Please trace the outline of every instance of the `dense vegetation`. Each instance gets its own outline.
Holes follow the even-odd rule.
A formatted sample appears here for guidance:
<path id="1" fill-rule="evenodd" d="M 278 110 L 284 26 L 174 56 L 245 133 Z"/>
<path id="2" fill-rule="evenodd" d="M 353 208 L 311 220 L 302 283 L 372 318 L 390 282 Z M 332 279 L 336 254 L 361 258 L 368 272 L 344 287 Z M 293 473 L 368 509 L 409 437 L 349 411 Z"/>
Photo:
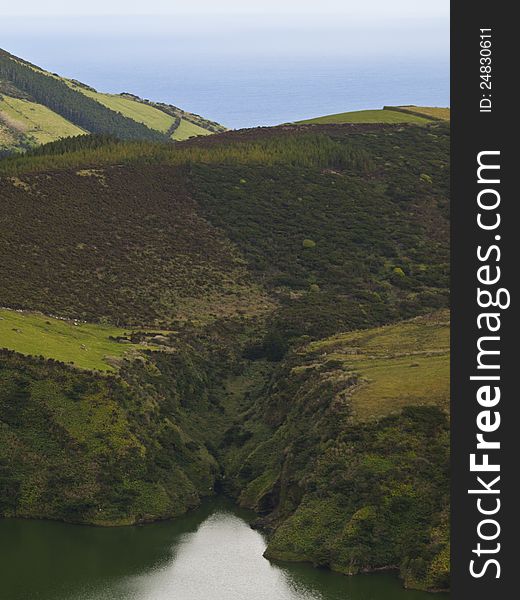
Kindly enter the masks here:
<path id="1" fill-rule="evenodd" d="M 328 134 L 330 141 L 344 147 L 347 158 L 332 152 L 327 160 L 303 169 L 290 163 L 264 167 L 239 165 L 193 166 L 191 178 L 196 188 L 196 197 L 211 221 L 224 230 L 243 253 L 253 273 L 257 273 L 268 290 L 287 290 L 290 295 L 279 318 L 275 318 L 274 327 L 288 333 L 329 334 L 340 329 L 363 327 L 403 318 L 445 305 L 448 286 L 446 154 L 448 141 L 445 129 L 431 132 L 415 128 L 399 132 L 392 129 L 355 133 L 339 129 Z"/>
<path id="2" fill-rule="evenodd" d="M 162 373 L 159 353 L 157 362 L 129 362 L 119 379 L 85 374 L 52 360 L 28 359 L 3 350 L 0 354 L 0 491 L 0 511 L 4 514 L 25 517 L 42 517 L 100 524 L 124 524 L 178 515 L 197 504 L 201 496 L 211 493 L 218 468 L 193 426 L 188 430 L 182 427 L 185 412 L 193 405 L 209 411 L 204 395 L 206 374 L 195 362 L 193 352 L 188 357 L 180 350 L 165 363 L 166 374 Z"/>
<path id="3" fill-rule="evenodd" d="M 347 573 L 391 567 L 398 568 L 409 586 L 442 589 L 448 588 L 449 562 L 447 507 L 449 502 L 448 467 L 449 438 L 446 410 L 449 396 L 449 325 L 445 312 L 390 327 L 338 336 L 300 347 L 276 368 L 271 379 L 257 391 L 251 390 L 247 408 L 225 436 L 222 450 L 229 488 L 239 496 L 241 504 L 254 509 L 262 516 L 258 524 L 273 532 L 266 556 L 286 560 L 304 560 Z"/>
<path id="4" fill-rule="evenodd" d="M 354 130 L 339 127 L 329 131 L 274 130 L 252 139 L 236 134 L 183 144 L 176 151 L 150 145 L 156 164 L 69 170 L 70 159 L 99 154 L 122 156 L 136 145 L 95 142 L 74 151 L 74 141 L 58 143 L 72 152 L 59 155 L 56 143 L 45 153 L 6 161 L 6 168 L 17 163 L 30 170 L 40 159 L 65 163 L 62 171 L 2 178 L 0 183 L 4 200 L 2 219 L 11 224 L 0 242 L 3 256 L 0 273 L 6 284 L 0 293 L 0 304 L 65 316 L 123 324 L 143 324 L 170 327 L 176 320 L 192 317 L 205 306 L 207 316 L 262 313 L 274 301 L 281 304 L 281 311 L 273 314 L 271 326 L 290 335 L 326 335 L 335 331 L 374 325 L 417 314 L 446 305 L 448 284 L 447 207 L 447 131 L 441 128 L 380 129 Z M 57 226 L 62 234 L 58 238 L 53 234 Z"/>
<path id="5" fill-rule="evenodd" d="M 62 170 L 84 166 L 98 166 L 118 164 L 161 164 L 190 166 L 194 164 L 249 164 L 273 166 L 279 164 L 307 167 L 359 168 L 363 174 L 370 165 L 370 160 L 366 153 L 360 152 L 321 133 L 318 128 L 295 128 L 279 128 L 274 136 L 271 131 L 261 129 L 253 136 L 248 132 L 233 132 L 218 136 L 216 144 L 207 138 L 200 143 L 194 139 L 184 144 L 172 145 L 142 142 L 121 143 L 117 138 L 105 135 L 81 136 L 53 142 L 26 153 L 8 158 L 0 163 L 0 175 L 13 175 L 50 170 Z"/>
<path id="6" fill-rule="evenodd" d="M 177 320 L 196 316 L 201 312 L 217 315 L 242 308 L 248 312 L 262 310 L 264 295 L 252 281 L 239 255 L 222 233 L 205 221 L 187 192 L 181 174 L 162 167 L 142 169 L 83 170 L 21 180 L 3 180 L 4 211 L 1 218 L 7 230 L 1 241 L 3 287 L 0 304 L 16 308 L 35 309 L 45 313 L 120 325 L 141 324 L 171 326 Z"/>
<path id="7" fill-rule="evenodd" d="M 448 427 L 446 413 L 448 390 L 448 128 L 438 121 L 428 126 L 306 125 L 223 133 L 174 145 L 140 141 L 122 142 L 110 136 L 86 136 L 60 141 L 0 162 L 2 206 L 0 248 L 0 306 L 42 313 L 1 312 L 6 349 L 0 354 L 0 493 L 2 514 L 104 524 L 132 523 L 177 515 L 217 489 L 223 489 L 260 514 L 258 525 L 269 531 L 268 557 L 310 561 L 347 573 L 384 568 L 398 568 L 407 585 L 437 590 L 448 586 Z M 77 325 L 47 316 L 91 322 Z M 86 371 L 56 361 L 66 359 Z"/>

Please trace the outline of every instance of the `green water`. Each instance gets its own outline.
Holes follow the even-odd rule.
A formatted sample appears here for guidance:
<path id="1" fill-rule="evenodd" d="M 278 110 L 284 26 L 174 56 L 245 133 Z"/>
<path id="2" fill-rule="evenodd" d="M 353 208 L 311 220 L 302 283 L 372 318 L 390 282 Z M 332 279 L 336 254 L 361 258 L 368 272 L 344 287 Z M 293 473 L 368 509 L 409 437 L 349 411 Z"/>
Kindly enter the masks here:
<path id="1" fill-rule="evenodd" d="M 247 526 L 252 514 L 238 509 L 224 498 L 205 502 L 200 509 L 173 521 L 144 526 L 105 529 L 42 521 L 0 520 L 0 600 L 431 600 L 437 596 L 403 589 L 398 579 L 389 575 L 365 575 L 346 577 L 306 565 L 272 563 L 262 557 L 266 544 L 262 535 Z"/>

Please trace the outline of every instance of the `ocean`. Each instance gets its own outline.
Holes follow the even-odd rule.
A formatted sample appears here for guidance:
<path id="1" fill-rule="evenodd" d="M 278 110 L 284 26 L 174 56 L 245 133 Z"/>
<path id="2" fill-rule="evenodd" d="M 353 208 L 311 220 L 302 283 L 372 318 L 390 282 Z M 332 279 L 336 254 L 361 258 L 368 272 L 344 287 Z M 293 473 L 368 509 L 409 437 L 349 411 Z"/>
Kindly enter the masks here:
<path id="1" fill-rule="evenodd" d="M 7 18 L 0 21 L 0 47 L 49 70 L 79 80 L 105 92 L 131 92 L 145 98 L 170 103 L 219 122 L 231 128 L 271 125 L 333 113 L 405 104 L 449 106 L 449 53 L 447 22 L 408 24 L 409 29 L 364 28 L 350 24 L 328 25 L 296 22 L 292 25 L 213 20 L 182 19 L 182 25 L 175 19 L 105 17 L 101 19 L 87 18 L 30 19 Z"/>

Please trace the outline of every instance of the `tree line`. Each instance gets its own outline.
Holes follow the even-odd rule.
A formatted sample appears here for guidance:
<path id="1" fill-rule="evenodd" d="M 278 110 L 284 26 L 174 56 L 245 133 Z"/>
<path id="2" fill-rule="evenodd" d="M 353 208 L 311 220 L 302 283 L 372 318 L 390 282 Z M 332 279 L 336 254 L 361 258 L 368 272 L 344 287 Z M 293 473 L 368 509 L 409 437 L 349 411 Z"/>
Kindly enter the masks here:
<path id="1" fill-rule="evenodd" d="M 165 136 L 159 132 L 153 130 L 144 125 L 107 108 L 95 100 L 71 88 L 63 81 L 55 77 L 46 74 L 18 61 L 12 56 L 4 51 L 0 51 L 0 77 L 8 80 L 24 92 L 31 95 L 37 102 L 44 105 L 76 125 L 92 133 L 110 134 L 124 140 L 136 139 L 155 140 L 164 140 Z"/>

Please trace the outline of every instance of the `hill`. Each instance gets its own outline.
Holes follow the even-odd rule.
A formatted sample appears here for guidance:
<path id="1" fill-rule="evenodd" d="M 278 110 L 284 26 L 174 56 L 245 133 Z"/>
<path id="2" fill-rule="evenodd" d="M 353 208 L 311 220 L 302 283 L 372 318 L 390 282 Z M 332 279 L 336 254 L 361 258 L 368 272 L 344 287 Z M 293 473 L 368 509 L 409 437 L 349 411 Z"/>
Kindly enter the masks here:
<path id="1" fill-rule="evenodd" d="M 131 331 L 114 327 L 77 321 L 70 321 L 36 313 L 31 313 L 0 308 L 0 339 L 3 347 L 30 356 L 34 356 L 54 360 L 72 365 L 77 368 L 93 371 L 115 371 L 123 358 L 135 359 L 142 355 L 139 351 L 150 350 L 161 350 L 160 343 L 165 332 L 161 330 L 148 333 L 142 343 L 131 343 L 136 334 Z"/>
<path id="2" fill-rule="evenodd" d="M 97 133 L 110 134 L 121 139 L 177 140 L 199 135 L 207 135 L 225 129 L 218 124 L 170 105 L 143 100 L 130 94 L 103 94 L 80 82 L 59 77 L 8 53 L 0 49 L 0 151 L 6 153 L 13 150 L 29 148 L 39 144 L 85 133 Z"/>
<path id="3" fill-rule="evenodd" d="M 305 124 L 321 124 L 344 123 L 379 123 L 396 124 L 400 123 L 423 124 L 438 120 L 449 120 L 449 108 L 420 107 L 412 106 L 406 106 L 398 107 L 386 106 L 382 109 L 355 111 L 335 114 L 299 121 L 296 123 Z"/>
<path id="4" fill-rule="evenodd" d="M 445 123 L 432 121 L 425 125 L 359 124 L 292 125 L 222 133 L 168 145 L 152 139 L 120 141 L 105 135 L 85 135 L 55 142 L 0 161 L 0 192 L 3 199 L 0 274 L 0 428 L 0 514 L 109 525 L 137 523 L 178 515 L 220 489 L 256 511 L 270 538 L 268 557 L 310 561 L 345 573 L 398 567 L 408 586 L 436 589 L 447 587 L 448 442 L 447 407 L 449 247 L 449 129 Z"/>
<path id="5" fill-rule="evenodd" d="M 393 107 L 384 107 L 388 110 L 398 111 L 406 114 L 407 113 L 413 115 L 418 115 L 434 121 L 450 121 L 450 107 L 441 108 L 443 107 L 429 107 L 410 105 L 405 106 Z"/>
<path id="6" fill-rule="evenodd" d="M 179 319 L 262 314 L 281 302 L 283 315 L 279 326 L 299 334 L 375 325 L 411 316 L 446 304 L 448 284 L 447 157 L 448 130 L 437 124 L 434 129 L 336 126 L 328 129 L 285 128 L 212 136 L 173 147 L 114 144 L 62 154 L 40 154 L 5 161 L 6 175 L 0 182 L 5 205 L 1 218 L 11 226 L 0 242 L 2 255 L 0 305 L 74 318 L 107 321 L 117 325 L 145 325 L 169 328 Z M 63 161 L 63 167 L 51 174 L 36 171 Z M 104 155 L 119 166 L 102 166 Z M 97 158 L 101 164 L 87 168 Z"/>
<path id="7" fill-rule="evenodd" d="M 447 587 L 449 551 L 446 508 L 450 492 L 446 472 L 449 465 L 446 409 L 449 401 L 449 316 L 444 311 L 395 325 L 340 335 L 301 346 L 287 357 L 274 372 L 268 385 L 259 391 L 250 388 L 251 401 L 224 438 L 222 450 L 228 473 L 227 484 L 236 492 L 242 505 L 256 510 L 261 516 L 257 524 L 273 532 L 266 553 L 269 558 L 310 562 L 349 573 L 398 565 L 408 585 L 438 589 Z"/>

